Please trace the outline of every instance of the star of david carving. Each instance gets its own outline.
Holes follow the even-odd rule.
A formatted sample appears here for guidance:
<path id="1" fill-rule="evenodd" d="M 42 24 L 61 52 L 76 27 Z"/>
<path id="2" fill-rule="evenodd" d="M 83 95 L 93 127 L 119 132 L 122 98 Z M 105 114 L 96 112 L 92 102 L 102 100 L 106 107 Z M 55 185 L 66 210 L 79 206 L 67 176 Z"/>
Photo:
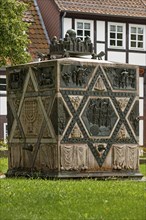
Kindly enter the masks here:
<path id="1" fill-rule="evenodd" d="M 111 148 L 114 143 L 125 143 L 124 140 L 117 140 L 116 137 L 118 133 L 121 126 L 122 125 L 126 127 L 129 138 L 126 143 L 137 143 L 136 137 L 133 133 L 131 128 L 128 122 L 127 115 L 127 114 L 130 110 L 131 105 L 133 104 L 135 100 L 136 92 L 128 92 L 128 93 L 121 91 L 113 91 L 112 86 L 106 76 L 106 74 L 103 68 L 100 65 L 95 68 L 94 73 L 92 77 L 92 79 L 85 90 L 81 90 L 65 89 L 66 90 L 61 89 L 61 93 L 64 100 L 65 101 L 72 116 L 72 119 L 62 139 L 61 143 L 86 143 L 90 149 L 97 162 L 100 167 L 102 166 Z M 118 116 L 118 120 L 116 126 L 112 132 L 111 136 L 109 137 L 96 137 L 91 138 L 89 135 L 81 118 L 83 110 L 85 107 L 87 102 L 90 97 L 95 98 L 101 98 L 105 97 L 110 99 L 115 108 L 115 110 Z M 77 124 L 83 136 L 82 138 L 70 138 L 72 129 L 75 125 L 76 124 Z M 69 97 L 74 95 L 75 96 L 83 96 L 83 97 L 77 109 L 75 110 L 74 106 L 73 106 Z M 104 83 L 106 89 L 103 91 L 98 91 L 93 89 L 97 80 L 100 77 Z M 95 143 L 102 143 L 106 144 L 106 148 L 103 153 L 101 157 L 99 155 L 93 144 Z M 129 99 L 125 108 L 124 111 L 121 109 L 119 104 L 116 98 L 120 98 L 124 97 L 128 97 Z"/>

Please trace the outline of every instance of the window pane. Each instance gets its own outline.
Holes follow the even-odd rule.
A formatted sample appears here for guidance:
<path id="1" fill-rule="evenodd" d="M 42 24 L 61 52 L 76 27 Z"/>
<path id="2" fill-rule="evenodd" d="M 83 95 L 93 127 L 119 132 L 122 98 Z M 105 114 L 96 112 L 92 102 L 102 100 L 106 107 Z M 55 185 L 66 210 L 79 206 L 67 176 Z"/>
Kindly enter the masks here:
<path id="1" fill-rule="evenodd" d="M 83 36 L 83 31 L 81 30 L 77 30 L 77 35 L 79 36 Z"/>
<path id="2" fill-rule="evenodd" d="M 88 36 L 86 35 L 90 36 L 90 31 L 85 31 L 84 34 L 84 36 Z"/>
<path id="3" fill-rule="evenodd" d="M 123 32 L 123 27 L 121 26 L 117 26 L 117 32 Z"/>
<path id="4" fill-rule="evenodd" d="M 90 29 L 90 23 L 84 23 L 84 28 L 86 29 Z"/>
<path id="5" fill-rule="evenodd" d="M 110 25 L 110 31 L 111 31 L 115 32 L 116 30 L 116 26 L 114 25 Z"/>
<path id="6" fill-rule="evenodd" d="M 83 29 L 83 23 L 79 22 L 77 22 L 77 28 L 79 29 Z"/>
<path id="7" fill-rule="evenodd" d="M 111 46 L 115 46 L 115 40 L 110 40 L 110 44 Z"/>
<path id="8" fill-rule="evenodd" d="M 143 35 L 138 35 L 138 39 L 139 41 L 143 41 Z"/>
<path id="9" fill-rule="evenodd" d="M 143 42 L 138 42 L 138 48 L 143 48 Z"/>
<path id="10" fill-rule="evenodd" d="M 110 38 L 115 38 L 115 33 L 110 33 Z"/>
<path id="11" fill-rule="evenodd" d="M 131 40 L 136 40 L 136 35 L 132 34 L 131 36 Z"/>
<path id="12" fill-rule="evenodd" d="M 131 33 L 136 33 L 136 27 L 131 27 Z"/>
<path id="13" fill-rule="evenodd" d="M 131 47 L 136 47 L 136 42 L 131 42 Z"/>
<path id="14" fill-rule="evenodd" d="M 117 39 L 122 39 L 122 34 L 117 33 L 119 34 L 117 34 Z"/>
<path id="15" fill-rule="evenodd" d="M 143 34 L 143 28 L 138 28 L 138 32 L 139 34 Z"/>
<path id="16" fill-rule="evenodd" d="M 81 37 L 77 38 L 80 39 L 82 42 L 83 40 L 83 38 Z"/>
<path id="17" fill-rule="evenodd" d="M 117 46 L 122 46 L 122 41 L 117 40 L 119 41 L 117 41 Z"/>

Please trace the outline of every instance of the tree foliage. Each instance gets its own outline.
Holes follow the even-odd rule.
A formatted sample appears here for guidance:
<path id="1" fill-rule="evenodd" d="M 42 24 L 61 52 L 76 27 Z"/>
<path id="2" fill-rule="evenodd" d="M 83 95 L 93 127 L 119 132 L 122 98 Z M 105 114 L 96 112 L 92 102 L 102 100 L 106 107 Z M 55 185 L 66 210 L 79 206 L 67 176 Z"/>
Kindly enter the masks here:
<path id="1" fill-rule="evenodd" d="M 23 2 L 18 0 L 0 0 L 0 66 L 8 64 L 8 63 L 12 65 L 17 64 L 28 62 L 30 59 L 30 55 L 26 52 L 27 46 L 28 48 L 29 41 L 27 33 L 28 27 L 29 26 L 27 22 L 24 22 L 24 14 L 27 9 L 27 5 Z"/>

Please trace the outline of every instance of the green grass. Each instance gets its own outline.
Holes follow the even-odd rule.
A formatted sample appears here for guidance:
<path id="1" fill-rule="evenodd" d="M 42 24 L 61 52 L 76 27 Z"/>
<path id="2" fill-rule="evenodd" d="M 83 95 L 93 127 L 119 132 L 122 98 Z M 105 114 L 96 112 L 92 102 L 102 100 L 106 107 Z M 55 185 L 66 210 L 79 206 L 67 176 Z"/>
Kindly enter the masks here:
<path id="1" fill-rule="evenodd" d="M 128 180 L 120 181 L 98 181 L 90 179 L 91 180 L 63 180 L 54 181 L 38 179 L 8 178 L 0 180 L 0 217 L 4 220 L 146 220 L 146 186 L 145 182 L 133 181 Z M 0 172 L 6 172 L 7 168 L 7 158 L 0 158 L 1 161 Z M 140 167 L 141 172 L 146 174 L 145 166 L 143 163 Z"/>
<path id="2" fill-rule="evenodd" d="M 140 164 L 140 171 L 145 177 L 146 175 L 146 164 Z"/>
<path id="3" fill-rule="evenodd" d="M 8 168 L 8 158 L 7 157 L 5 158 L 0 158 L 0 173 L 6 173 Z"/>
<path id="4" fill-rule="evenodd" d="M 83 219 L 96 220 L 146 220 L 145 203 L 146 195 L 144 195 L 145 191 L 145 182 L 129 181 L 98 181 L 92 180 L 62 181 L 58 181 L 22 179 L 2 179 L 1 184 L 0 195 L 1 219 L 6 220 L 69 220 L 85 220 Z"/>
<path id="5" fill-rule="evenodd" d="M 1 148 L 0 146 L 0 151 L 8 150 L 7 147 L 3 146 Z"/>

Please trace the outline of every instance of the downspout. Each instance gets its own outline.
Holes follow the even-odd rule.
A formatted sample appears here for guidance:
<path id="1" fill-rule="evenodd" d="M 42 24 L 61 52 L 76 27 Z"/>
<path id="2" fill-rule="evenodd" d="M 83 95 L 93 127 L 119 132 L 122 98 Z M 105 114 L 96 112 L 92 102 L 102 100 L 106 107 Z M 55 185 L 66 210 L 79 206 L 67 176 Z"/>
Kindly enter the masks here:
<path id="1" fill-rule="evenodd" d="M 66 12 L 64 12 L 61 19 L 61 24 L 62 32 L 61 30 L 62 36 L 63 39 L 64 37 L 64 17 L 66 16 Z"/>
<path id="2" fill-rule="evenodd" d="M 50 41 L 46 28 L 41 14 L 37 3 L 37 0 L 33 0 L 34 2 L 34 4 L 38 13 L 42 26 L 47 40 L 48 42 L 49 45 L 50 43 Z"/>

